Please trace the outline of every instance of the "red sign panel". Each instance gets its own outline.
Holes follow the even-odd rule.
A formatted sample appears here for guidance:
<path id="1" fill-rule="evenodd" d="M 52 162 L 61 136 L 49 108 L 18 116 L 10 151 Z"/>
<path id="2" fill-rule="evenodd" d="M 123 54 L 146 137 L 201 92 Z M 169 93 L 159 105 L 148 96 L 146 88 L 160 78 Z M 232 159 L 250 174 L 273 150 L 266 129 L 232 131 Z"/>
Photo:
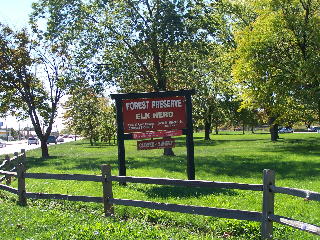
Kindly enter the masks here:
<path id="1" fill-rule="evenodd" d="M 141 139 L 152 138 L 156 138 L 172 136 L 181 136 L 183 132 L 181 131 L 183 130 L 173 130 L 169 131 L 165 131 L 151 132 L 147 132 L 133 133 L 133 139 Z"/>
<path id="2" fill-rule="evenodd" d="M 162 139 L 150 140 L 138 141 L 137 144 L 137 149 L 140 150 L 158 149 L 167 148 L 174 148 L 175 146 L 175 140 L 170 138 L 166 139 Z"/>
<path id="3" fill-rule="evenodd" d="M 122 104 L 124 128 L 124 132 L 142 132 L 160 130 L 165 130 L 182 129 L 186 127 L 186 113 L 185 98 L 182 96 L 174 96 L 176 97 L 156 98 L 151 98 L 131 99 L 123 100 Z"/>

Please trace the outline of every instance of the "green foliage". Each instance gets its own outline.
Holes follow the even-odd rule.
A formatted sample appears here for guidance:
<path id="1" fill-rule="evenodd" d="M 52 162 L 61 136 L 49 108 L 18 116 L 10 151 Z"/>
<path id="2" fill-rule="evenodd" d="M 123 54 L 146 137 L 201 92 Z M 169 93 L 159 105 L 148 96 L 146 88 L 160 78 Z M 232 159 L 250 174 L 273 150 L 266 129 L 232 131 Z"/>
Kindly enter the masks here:
<path id="1" fill-rule="evenodd" d="M 64 117 L 69 129 L 73 132 L 80 134 L 85 137 L 89 138 L 92 145 L 99 140 L 107 142 L 114 138 L 116 130 L 115 118 L 114 109 L 109 103 L 107 99 L 99 95 L 96 88 L 92 87 L 87 83 L 89 85 L 81 87 L 78 87 L 72 90 L 71 95 L 67 101 L 65 102 L 64 107 L 66 110 Z"/>
<path id="2" fill-rule="evenodd" d="M 29 117 L 36 133 L 40 140 L 44 158 L 49 156 L 46 141 L 51 132 L 54 119 L 57 113 L 58 104 L 68 84 L 69 79 L 66 73 L 69 71 L 68 64 L 68 59 L 62 51 L 58 49 L 56 45 L 43 42 L 37 42 L 30 37 L 26 29 L 15 31 L 6 26 L 0 24 L 0 46 L 1 50 L 0 57 L 0 77 L 1 81 L 0 90 L 0 112 L 3 114 L 11 114 L 21 119 Z"/>
<path id="3" fill-rule="evenodd" d="M 248 106 L 263 109 L 271 120 L 271 124 L 283 124 L 290 125 L 299 120 L 304 120 L 307 115 L 310 120 L 310 111 L 317 112 L 319 79 L 319 40 L 319 10 L 319 1 L 260 1 L 252 5 L 252 10 L 256 13 L 257 17 L 242 30 L 237 32 L 237 59 L 233 69 L 236 84 L 239 86 L 244 106 Z"/>
<path id="4" fill-rule="evenodd" d="M 233 51 L 234 43 L 233 34 L 229 25 L 230 14 L 225 12 L 226 8 L 231 11 L 232 7 L 225 2 L 187 1 L 104 1 L 94 0 L 90 1 L 63 1 L 58 4 L 48 1 L 40 1 L 34 5 L 34 10 L 31 20 L 35 26 L 43 16 L 47 19 L 46 37 L 67 44 L 74 45 L 76 61 L 82 64 L 86 62 L 101 62 L 104 67 L 97 77 L 105 82 L 118 86 L 120 92 L 158 91 L 197 88 L 194 104 L 196 125 L 202 128 L 205 123 L 219 125 L 226 120 L 226 113 L 223 109 L 228 102 L 223 100 L 231 85 L 230 70 L 232 62 L 229 53 Z"/>

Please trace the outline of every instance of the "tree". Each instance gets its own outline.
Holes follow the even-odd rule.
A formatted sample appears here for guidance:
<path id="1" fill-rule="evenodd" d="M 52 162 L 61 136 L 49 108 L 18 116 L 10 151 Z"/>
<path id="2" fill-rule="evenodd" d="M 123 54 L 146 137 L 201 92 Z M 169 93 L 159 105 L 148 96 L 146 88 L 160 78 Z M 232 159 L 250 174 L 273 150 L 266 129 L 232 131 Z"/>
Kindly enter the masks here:
<path id="1" fill-rule="evenodd" d="M 204 8 L 199 28 L 206 33 L 204 37 L 213 36 L 213 39 L 207 43 L 204 41 L 204 46 L 207 51 L 201 51 L 201 56 L 194 59 L 194 63 L 191 64 L 196 72 L 193 76 L 194 80 L 188 82 L 196 85 L 197 92 L 194 103 L 195 113 L 194 117 L 197 124 L 205 129 L 205 139 L 210 141 L 210 133 L 214 126 L 216 134 L 218 134 L 218 127 L 226 124 L 232 119 L 234 114 L 233 109 L 236 102 L 236 87 L 233 86 L 231 70 L 234 62 L 234 52 L 236 47 L 236 43 L 234 37 L 234 31 L 245 26 L 255 18 L 255 14 L 245 5 L 238 4 L 233 1 L 224 0 L 207 3 Z"/>
<path id="2" fill-rule="evenodd" d="M 319 85 L 319 41 L 315 40 L 319 38 L 319 1 L 280 1 L 260 1 L 259 5 L 255 5 L 255 11 L 258 16 L 249 26 L 237 33 L 236 41 L 238 45 L 237 52 L 238 58 L 234 67 L 233 72 L 237 83 L 241 88 L 241 93 L 244 100 L 243 105 L 263 109 L 269 118 L 271 137 L 273 141 L 277 140 L 277 125 L 293 119 L 296 112 L 303 111 L 306 107 L 307 101 L 304 99 L 311 95 L 314 98 Z"/>
<path id="3" fill-rule="evenodd" d="M 105 74 L 106 78 L 118 86 L 122 92 L 146 91 L 161 91 L 188 88 L 190 71 L 195 56 L 201 56 L 201 51 L 206 50 L 207 31 L 201 31 L 199 24 L 202 20 L 204 3 L 200 1 L 172 1 L 168 0 L 156 1 L 135 1 L 131 0 L 107 1 L 99 0 L 85 1 L 63 1 L 58 4 L 43 0 L 33 5 L 34 11 L 32 18 L 33 24 L 36 25 L 38 20 L 43 17 L 47 18 L 47 30 L 46 35 L 53 39 L 66 43 L 71 43 L 77 51 L 77 57 L 98 60 L 108 64 L 108 69 Z M 172 149 L 166 149 L 164 155 L 173 155 Z M 199 49 L 197 55 L 188 55 L 191 51 L 195 53 L 195 49 Z"/>
<path id="4" fill-rule="evenodd" d="M 94 88 L 90 87 L 84 87 L 82 88 L 77 88 L 71 91 L 71 95 L 68 100 L 64 103 L 64 107 L 66 111 L 64 115 L 64 119 L 65 119 L 68 127 L 73 131 L 80 134 L 85 137 L 89 137 L 91 146 L 99 139 L 99 133 L 98 128 L 100 124 L 99 117 L 100 112 L 99 105 L 99 98 Z"/>
<path id="5" fill-rule="evenodd" d="M 85 76 L 76 83 L 71 89 L 69 99 L 62 105 L 66 111 L 63 117 L 67 125 L 70 130 L 90 139 L 91 147 L 99 140 L 111 143 L 110 142 L 115 135 L 116 131 L 115 114 L 114 107 L 110 105 L 109 100 L 103 96 L 102 90 L 98 84 L 98 86 L 87 80 Z"/>
<path id="6" fill-rule="evenodd" d="M 105 98 L 104 97 L 99 99 L 100 111 L 101 111 L 99 119 L 100 123 L 99 130 L 101 142 L 102 141 L 111 143 L 112 138 L 115 139 L 116 135 L 116 131 L 115 110 L 115 106 L 110 105 L 109 101 Z"/>
<path id="7" fill-rule="evenodd" d="M 39 42 L 32 40 L 25 29 L 16 32 L 10 29 L 8 26 L 0 25 L 0 77 L 1 81 L 0 88 L 0 109 L 2 113 L 10 113 L 21 118 L 29 117 L 36 133 L 41 142 L 42 155 L 43 159 L 49 156 L 48 149 L 46 142 L 51 132 L 54 119 L 57 113 L 58 103 L 63 95 L 68 79 L 66 74 L 61 75 L 61 72 L 67 72 L 66 59 L 62 53 L 53 45 L 48 44 L 45 50 L 41 49 Z M 41 75 L 38 71 L 42 68 Z M 60 64 L 60 60 L 65 64 Z"/>

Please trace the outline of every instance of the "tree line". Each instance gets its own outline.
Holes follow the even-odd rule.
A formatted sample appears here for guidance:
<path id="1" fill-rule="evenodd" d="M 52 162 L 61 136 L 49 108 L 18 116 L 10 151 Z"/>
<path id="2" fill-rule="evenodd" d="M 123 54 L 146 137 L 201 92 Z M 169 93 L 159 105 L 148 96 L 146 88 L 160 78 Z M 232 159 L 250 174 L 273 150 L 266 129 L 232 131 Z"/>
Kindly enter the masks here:
<path id="1" fill-rule="evenodd" d="M 195 127 L 205 130 L 205 138 L 209 139 L 211 130 L 227 123 L 231 125 L 253 125 L 260 121 L 270 124 L 271 140 L 277 141 L 278 125 L 292 126 L 296 122 L 303 121 L 309 124 L 320 119 L 319 81 L 320 41 L 320 0 L 246 0 L 242 1 L 224 0 L 211 1 L 197 0 L 116 0 L 112 1 L 102 0 L 64 0 L 57 2 L 45 0 L 40 0 L 33 3 L 33 11 L 30 16 L 30 33 L 25 29 L 14 31 L 7 26 L 1 25 L 0 34 L 1 51 L 0 56 L 0 100 L 1 113 L 10 112 L 20 117 L 30 116 L 42 144 L 50 133 L 58 104 L 64 94 L 70 95 L 67 117 L 73 120 L 72 127 L 80 132 L 81 122 L 89 123 L 93 126 L 103 124 L 112 114 L 112 108 L 105 96 L 105 89 L 110 87 L 115 88 L 120 92 L 140 92 L 188 89 L 194 88 L 197 92 L 193 100 Z M 83 129 L 89 137 L 94 128 L 87 127 Z M 100 118 L 90 119 L 94 112 L 99 112 Z M 47 147 L 43 145 L 43 156 L 48 156 Z M 41 124 L 47 127 L 45 132 L 41 131 Z M 103 105 L 107 109 L 104 115 Z"/>

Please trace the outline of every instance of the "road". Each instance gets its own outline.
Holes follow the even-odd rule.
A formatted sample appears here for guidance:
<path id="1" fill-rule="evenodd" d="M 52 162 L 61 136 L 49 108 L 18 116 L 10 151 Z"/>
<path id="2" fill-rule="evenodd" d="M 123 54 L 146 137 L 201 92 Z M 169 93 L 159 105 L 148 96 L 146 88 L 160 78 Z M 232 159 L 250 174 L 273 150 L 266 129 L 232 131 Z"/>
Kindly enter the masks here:
<path id="1" fill-rule="evenodd" d="M 27 140 L 23 140 L 19 141 L 15 141 L 5 142 L 7 143 L 6 147 L 0 148 L 0 155 L 11 154 L 12 154 L 15 152 L 21 152 L 21 149 L 25 149 L 26 151 L 37 148 L 40 148 L 40 144 L 36 145 L 35 144 L 29 145 L 27 144 Z M 65 142 L 75 141 L 71 138 L 65 138 Z M 57 143 L 60 144 L 62 143 Z M 51 143 L 50 145 L 52 145 Z"/>

